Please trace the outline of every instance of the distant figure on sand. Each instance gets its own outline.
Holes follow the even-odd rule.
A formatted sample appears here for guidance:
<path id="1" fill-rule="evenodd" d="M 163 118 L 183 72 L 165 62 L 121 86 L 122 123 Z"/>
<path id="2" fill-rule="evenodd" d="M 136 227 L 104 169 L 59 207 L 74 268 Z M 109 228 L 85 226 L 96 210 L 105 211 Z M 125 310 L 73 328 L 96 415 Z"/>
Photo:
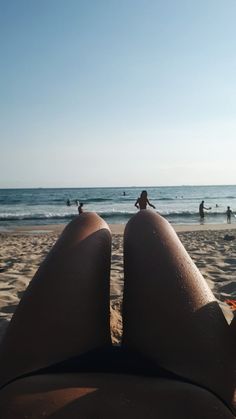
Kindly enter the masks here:
<path id="1" fill-rule="evenodd" d="M 205 215 L 204 213 L 204 209 L 207 210 L 211 210 L 211 207 L 207 208 L 208 207 L 204 207 L 204 201 L 202 201 L 199 206 L 199 214 L 201 219 L 203 219 Z"/>
<path id="2" fill-rule="evenodd" d="M 226 213 L 227 217 L 227 223 L 230 224 L 231 222 L 231 216 L 233 213 L 231 209 L 230 210 L 230 206 L 228 206 L 227 209 Z"/>
<path id="3" fill-rule="evenodd" d="M 135 204 L 135 205 L 138 209 L 142 210 L 147 208 L 147 204 L 151 207 L 155 209 L 155 206 L 149 202 L 147 195 L 147 191 L 145 190 L 144 189 L 141 193 L 140 197 L 137 200 Z"/>
<path id="4" fill-rule="evenodd" d="M 83 203 L 79 203 L 81 204 L 78 206 L 78 213 L 81 214 L 84 212 L 83 209 Z"/>

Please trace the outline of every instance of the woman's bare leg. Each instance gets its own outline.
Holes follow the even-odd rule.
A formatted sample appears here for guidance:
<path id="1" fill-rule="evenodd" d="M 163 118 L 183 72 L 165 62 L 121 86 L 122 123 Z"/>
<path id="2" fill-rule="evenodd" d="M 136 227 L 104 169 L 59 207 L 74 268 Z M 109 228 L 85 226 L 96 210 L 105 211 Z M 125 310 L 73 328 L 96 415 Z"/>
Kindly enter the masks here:
<path id="1" fill-rule="evenodd" d="M 230 324 L 230 330 L 232 338 L 234 340 L 234 344 L 236 348 L 236 311 L 234 311 L 234 316 Z"/>
<path id="2" fill-rule="evenodd" d="M 147 356 L 161 366 L 214 392 L 230 405 L 235 388 L 235 355 L 229 328 L 220 308 L 202 276 L 185 250 L 174 231 L 167 221 L 152 211 L 145 210 L 140 212 L 131 219 L 126 227 L 124 243 L 124 271 L 125 279 L 123 313 L 124 330 L 123 339 L 123 344 Z"/>
<path id="3" fill-rule="evenodd" d="M 93 213 L 86 213 L 77 217 L 67 226 L 59 239 L 50 252 L 30 283 L 11 321 L 0 349 L 0 386 L 18 376 L 80 354 L 100 346 L 110 344 L 109 311 L 109 282 L 110 268 L 111 236 L 108 226 L 100 217 Z"/>

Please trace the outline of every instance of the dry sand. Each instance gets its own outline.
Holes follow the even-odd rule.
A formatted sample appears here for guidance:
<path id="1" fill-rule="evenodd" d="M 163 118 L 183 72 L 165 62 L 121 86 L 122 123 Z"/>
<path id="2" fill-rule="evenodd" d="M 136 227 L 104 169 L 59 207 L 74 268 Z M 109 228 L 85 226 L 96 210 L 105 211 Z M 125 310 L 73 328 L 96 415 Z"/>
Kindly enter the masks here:
<path id="1" fill-rule="evenodd" d="M 24 291 L 39 265 L 54 243 L 62 230 L 63 226 L 42 226 L 33 228 L 17 229 L 13 232 L 0 232 L 0 340 L 24 292 Z M 202 226 L 174 226 L 180 239 L 196 264 L 219 302 L 228 322 L 232 320 L 232 313 L 224 301 L 228 298 L 236 298 L 236 239 L 231 241 L 223 240 L 226 234 L 236 236 L 236 229 L 231 229 L 229 225 L 204 225 Z M 121 309 L 123 285 L 123 251 L 122 246 L 124 225 L 113 225 L 111 228 L 113 236 L 111 278 L 111 321 L 113 342 L 119 342 L 122 332 Z"/>

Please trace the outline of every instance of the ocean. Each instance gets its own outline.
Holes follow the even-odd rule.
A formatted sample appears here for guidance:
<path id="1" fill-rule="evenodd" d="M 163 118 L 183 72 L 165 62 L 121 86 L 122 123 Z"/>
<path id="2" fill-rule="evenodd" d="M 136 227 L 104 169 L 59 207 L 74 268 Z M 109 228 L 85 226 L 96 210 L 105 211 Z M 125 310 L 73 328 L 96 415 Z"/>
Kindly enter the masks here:
<path id="1" fill-rule="evenodd" d="M 236 185 L 219 186 L 192 186 L 144 187 L 88 188 L 46 188 L 24 189 L 0 189 L 0 230 L 10 230 L 18 226 L 35 226 L 55 224 L 64 224 L 70 221 L 78 213 L 75 201 L 83 202 L 85 211 L 95 211 L 110 224 L 126 223 L 131 216 L 137 212 L 134 204 L 143 189 L 147 189 L 149 201 L 156 206 L 156 210 L 172 224 L 200 224 L 198 211 L 200 202 L 204 199 L 206 208 L 211 206 L 211 210 L 206 211 L 205 223 L 213 224 L 226 223 L 226 213 L 227 206 L 236 211 Z M 71 206 L 65 204 L 69 198 Z M 236 223 L 236 218 L 232 217 L 232 223 Z"/>

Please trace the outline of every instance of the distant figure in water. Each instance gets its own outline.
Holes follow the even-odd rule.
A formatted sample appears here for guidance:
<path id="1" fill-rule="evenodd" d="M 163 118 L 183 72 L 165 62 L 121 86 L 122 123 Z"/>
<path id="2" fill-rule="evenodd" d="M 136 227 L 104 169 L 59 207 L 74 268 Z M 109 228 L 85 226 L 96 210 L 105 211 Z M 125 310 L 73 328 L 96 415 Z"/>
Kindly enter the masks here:
<path id="1" fill-rule="evenodd" d="M 201 219 L 204 219 L 205 214 L 204 213 L 204 209 L 207 210 L 211 210 L 211 207 L 208 208 L 204 206 L 204 201 L 202 201 L 199 206 L 199 214 Z"/>
<path id="2" fill-rule="evenodd" d="M 84 212 L 83 207 L 83 203 L 79 203 L 81 204 L 78 206 L 78 213 L 81 214 Z"/>
<path id="3" fill-rule="evenodd" d="M 69 199 L 68 198 L 66 202 L 67 206 L 71 206 L 71 203 Z"/>
<path id="4" fill-rule="evenodd" d="M 230 224 L 231 222 L 231 216 L 233 213 L 231 209 L 230 210 L 230 206 L 228 206 L 227 209 L 226 213 L 227 219 L 227 223 Z"/>
<path id="5" fill-rule="evenodd" d="M 147 208 L 147 204 L 151 207 L 155 209 L 155 206 L 149 202 L 147 195 L 147 191 L 145 190 L 144 189 L 141 193 L 140 197 L 137 200 L 135 204 L 135 205 L 138 209 L 142 210 Z"/>
<path id="6" fill-rule="evenodd" d="M 124 190 L 123 192 L 123 196 L 126 196 L 126 192 Z"/>

